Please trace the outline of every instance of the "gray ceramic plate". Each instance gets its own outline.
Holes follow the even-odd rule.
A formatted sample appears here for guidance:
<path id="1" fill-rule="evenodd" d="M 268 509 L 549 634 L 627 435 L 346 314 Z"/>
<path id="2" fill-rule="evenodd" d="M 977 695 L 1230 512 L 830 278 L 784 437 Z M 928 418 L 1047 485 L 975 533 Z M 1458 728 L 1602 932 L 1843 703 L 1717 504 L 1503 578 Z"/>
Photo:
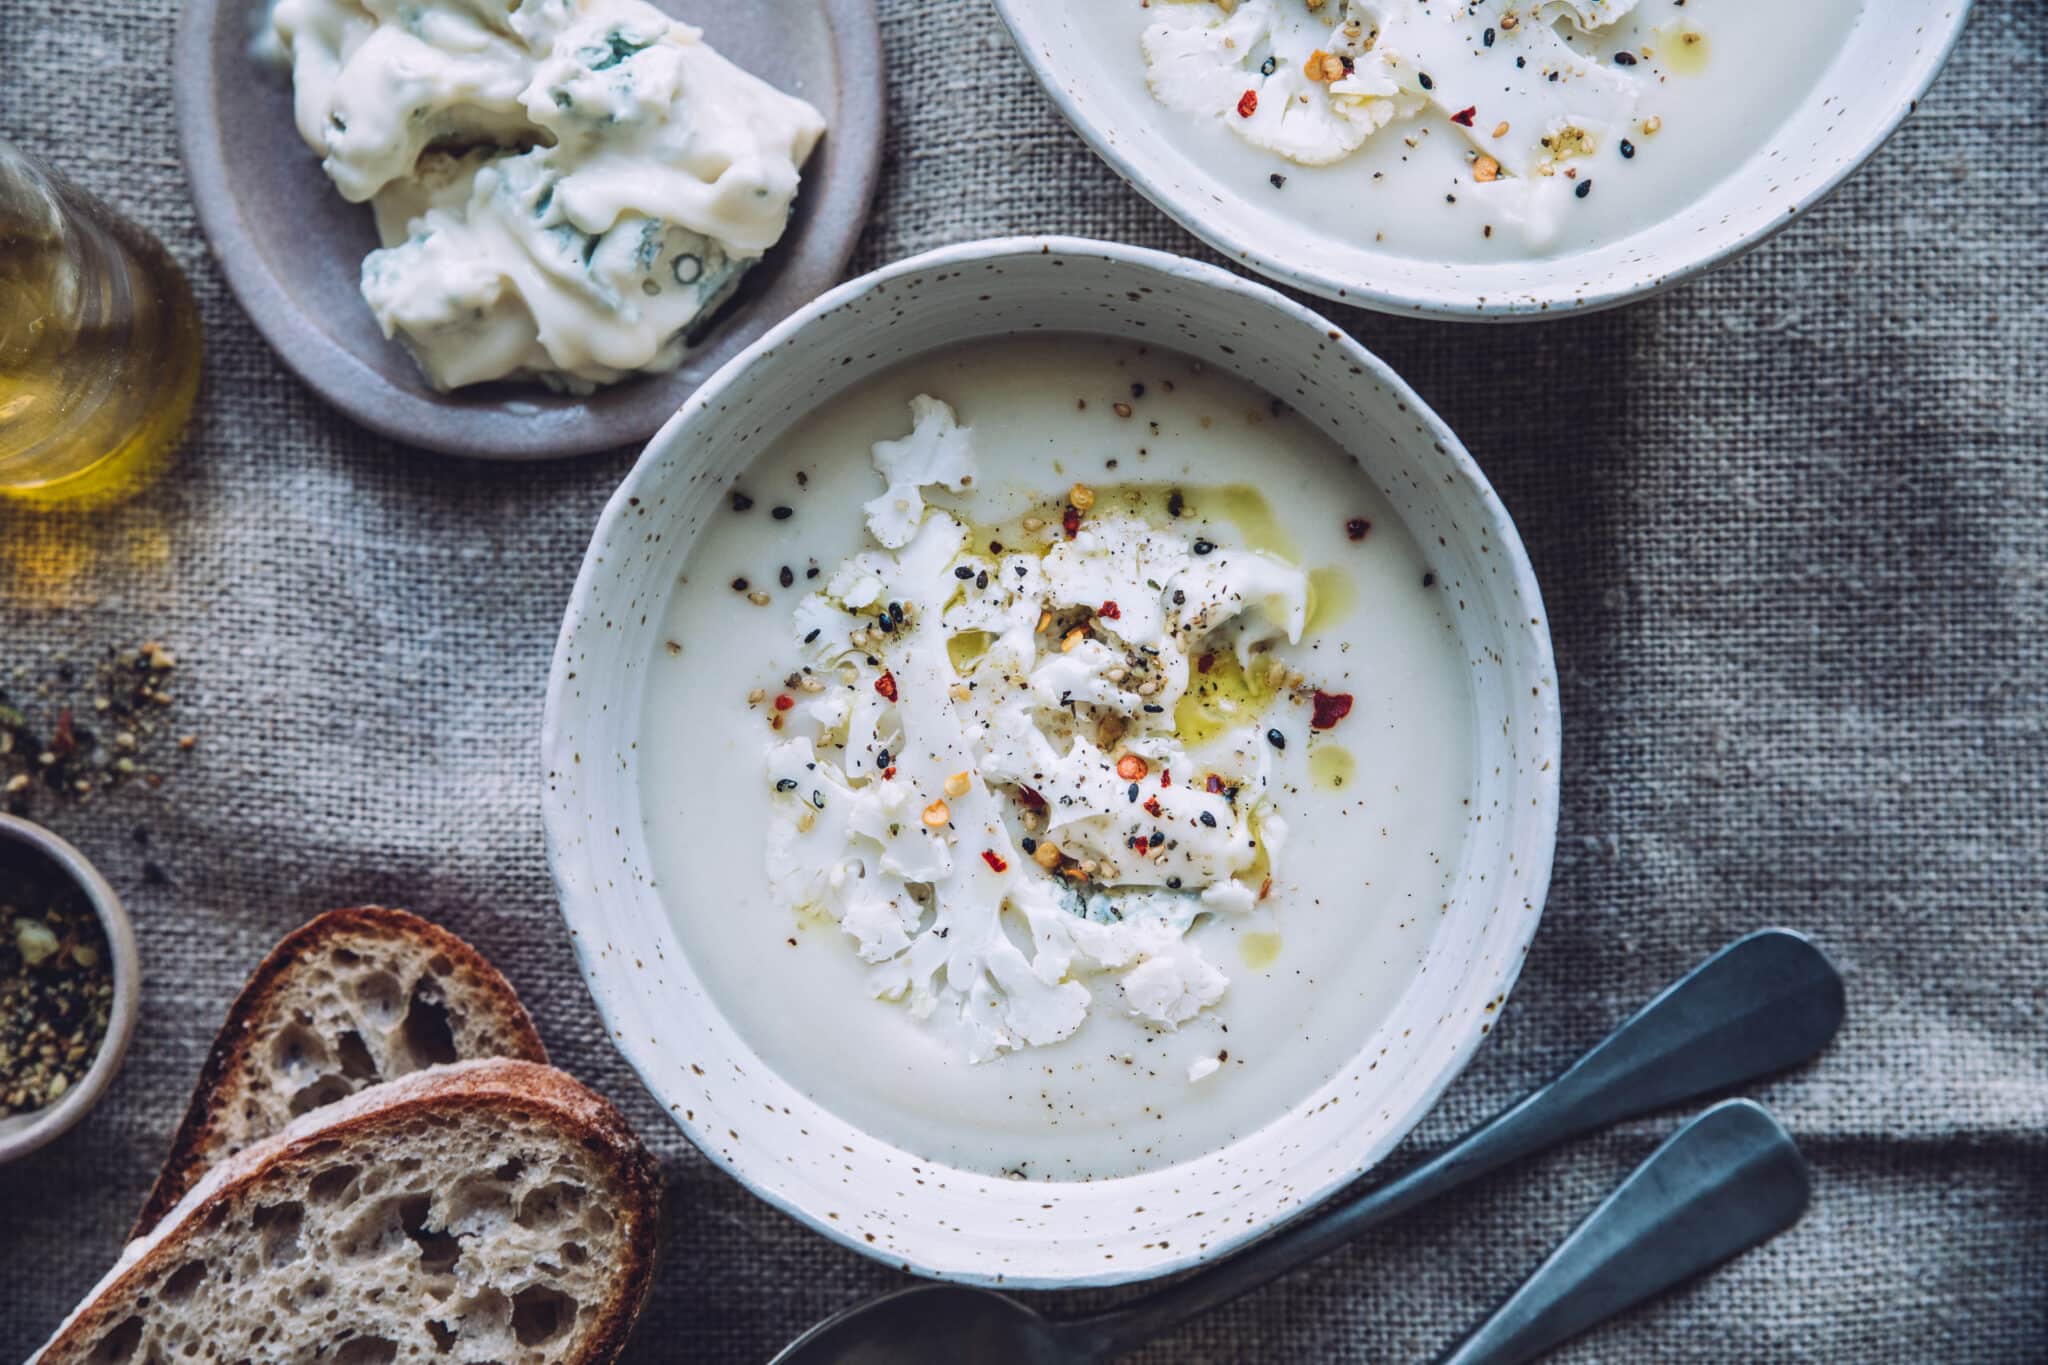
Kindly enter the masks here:
<path id="1" fill-rule="evenodd" d="M 741 65 L 814 103 L 828 118 L 829 131 L 807 165 L 789 234 L 750 275 L 696 353 L 675 373 L 628 381 L 583 399 L 554 394 L 536 386 L 486 385 L 440 395 L 424 384 L 406 351 L 383 337 L 357 289 L 361 259 L 377 245 L 369 208 L 342 201 L 295 130 L 288 79 L 258 66 L 247 53 L 260 0 L 185 0 L 178 28 L 174 75 L 180 142 L 199 218 L 230 287 L 268 341 L 307 384 L 357 422 L 399 441 L 463 456 L 516 460 L 558 457 L 641 442 L 653 433 L 706 377 L 780 320 L 836 283 L 866 221 L 880 159 L 885 117 L 881 43 L 873 0 L 656 0 L 660 7 L 704 29 L 708 41 Z"/>

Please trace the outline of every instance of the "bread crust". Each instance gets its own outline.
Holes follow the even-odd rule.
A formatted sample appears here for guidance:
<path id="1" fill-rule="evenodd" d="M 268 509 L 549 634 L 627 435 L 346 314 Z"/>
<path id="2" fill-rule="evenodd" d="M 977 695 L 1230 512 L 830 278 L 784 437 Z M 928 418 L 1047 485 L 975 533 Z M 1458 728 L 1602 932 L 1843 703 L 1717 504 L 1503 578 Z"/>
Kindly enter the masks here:
<path id="1" fill-rule="evenodd" d="M 129 1235 L 133 1239 L 147 1234 L 223 1155 L 222 1116 L 235 1080 L 266 1036 L 260 1027 L 300 966 L 331 944 L 350 938 L 407 940 L 425 952 L 441 954 L 474 983 L 474 999 L 494 1014 L 512 1041 L 506 1054 L 516 1059 L 546 1064 L 547 1053 L 534 1024 L 509 982 L 484 956 L 459 936 L 408 911 L 380 905 L 328 910 L 285 936 L 257 967 L 231 1006 L 213 1043 L 165 1161 Z"/>
<path id="2" fill-rule="evenodd" d="M 658 1163 L 611 1103 L 554 1067 L 519 1060 L 480 1059 L 434 1068 L 377 1085 L 296 1119 L 285 1130 L 215 1165 L 148 1235 L 129 1244 L 118 1262 L 28 1364 L 81 1362 L 98 1338 L 117 1327 L 129 1310 L 126 1293 L 166 1265 L 182 1262 L 205 1231 L 207 1212 L 267 1178 L 289 1174 L 300 1162 L 311 1164 L 332 1151 L 334 1143 L 370 1137 L 427 1111 L 439 1114 L 524 1112 L 556 1124 L 566 1139 L 604 1157 L 619 1181 L 618 1202 L 610 1208 L 623 1227 L 620 1256 L 610 1297 L 596 1309 L 589 1338 L 573 1365 L 602 1365 L 620 1354 L 651 1288 L 658 1244 L 661 1179 Z"/>

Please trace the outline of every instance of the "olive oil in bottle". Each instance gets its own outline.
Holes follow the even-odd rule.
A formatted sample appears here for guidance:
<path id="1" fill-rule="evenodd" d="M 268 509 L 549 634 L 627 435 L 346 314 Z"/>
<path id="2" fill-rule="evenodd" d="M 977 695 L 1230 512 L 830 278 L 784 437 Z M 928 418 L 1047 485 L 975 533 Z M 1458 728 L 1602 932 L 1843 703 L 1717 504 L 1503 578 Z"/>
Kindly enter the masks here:
<path id="1" fill-rule="evenodd" d="M 200 328 L 190 290 L 174 262 L 153 239 L 7 144 L 0 142 L 0 497 L 48 503 L 113 500 L 141 486 L 157 472 L 179 439 L 197 391 L 201 360 Z"/>

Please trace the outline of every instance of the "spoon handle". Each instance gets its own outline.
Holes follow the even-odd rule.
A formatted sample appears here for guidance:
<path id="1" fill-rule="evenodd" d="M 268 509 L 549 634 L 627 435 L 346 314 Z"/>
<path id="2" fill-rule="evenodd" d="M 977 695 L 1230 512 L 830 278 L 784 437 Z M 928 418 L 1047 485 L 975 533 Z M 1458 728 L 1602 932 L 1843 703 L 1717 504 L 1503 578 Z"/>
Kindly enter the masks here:
<path id="1" fill-rule="evenodd" d="M 1593 1326 L 1723 1262 L 1789 1228 L 1805 1210 L 1811 1189 L 1807 1167 L 1791 1138 L 1764 1107 L 1747 1100 L 1731 1100 L 1711 1108 L 1681 1128 L 1632 1173 L 1534 1272 L 1494 1314 L 1439 1359 L 1439 1365 L 1520 1365 Z"/>
<path id="2" fill-rule="evenodd" d="M 1364 1229 L 1519 1159 L 1620 1120 L 1714 1094 L 1805 1061 L 1827 1044 L 1843 1017 L 1843 984 L 1838 973 L 1811 941 L 1787 930 L 1764 930 L 1734 941 L 1665 991 L 1561 1075 L 1430 1159 L 1375 1189 L 1344 1197 L 1322 1215 L 1304 1214 L 1252 1246 L 1130 1304 L 1060 1325 L 1060 1334 L 1078 1361 L 1106 1360 L 1344 1244 Z"/>

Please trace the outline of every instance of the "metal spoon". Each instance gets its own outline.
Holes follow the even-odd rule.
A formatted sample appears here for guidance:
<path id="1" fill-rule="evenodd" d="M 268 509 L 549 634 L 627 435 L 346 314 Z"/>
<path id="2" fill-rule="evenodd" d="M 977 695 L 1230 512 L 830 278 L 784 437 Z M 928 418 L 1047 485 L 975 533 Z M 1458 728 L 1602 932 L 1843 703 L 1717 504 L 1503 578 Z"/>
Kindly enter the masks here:
<path id="1" fill-rule="evenodd" d="M 1750 1100 L 1728 1100 L 1698 1115 L 1651 1154 L 1530 1276 L 1493 1315 L 1439 1359 L 1439 1365 L 1519 1365 L 1598 1324 L 1769 1239 L 1798 1221 L 1812 1191 L 1808 1169 L 1791 1138 L 1766 1109 Z"/>
<path id="2" fill-rule="evenodd" d="M 1122 1306 L 1087 1317 L 1056 1322 L 1004 1295 L 963 1286 L 931 1285 L 901 1290 L 849 1308 L 813 1327 L 778 1355 L 770 1365 L 936 1365 L 966 1360 L 998 1365 L 1076 1365 L 1109 1360 L 1344 1243 L 1364 1229 L 1521 1158 L 1621 1120 L 1719 1092 L 1805 1061 L 1826 1045 L 1843 1017 L 1843 984 L 1836 970 L 1809 940 L 1785 930 L 1766 930 L 1736 940 L 1657 997 L 1567 1071 L 1424 1163 L 1379 1187 L 1341 1198 L 1326 1213 L 1301 1215 L 1247 1249 Z"/>

